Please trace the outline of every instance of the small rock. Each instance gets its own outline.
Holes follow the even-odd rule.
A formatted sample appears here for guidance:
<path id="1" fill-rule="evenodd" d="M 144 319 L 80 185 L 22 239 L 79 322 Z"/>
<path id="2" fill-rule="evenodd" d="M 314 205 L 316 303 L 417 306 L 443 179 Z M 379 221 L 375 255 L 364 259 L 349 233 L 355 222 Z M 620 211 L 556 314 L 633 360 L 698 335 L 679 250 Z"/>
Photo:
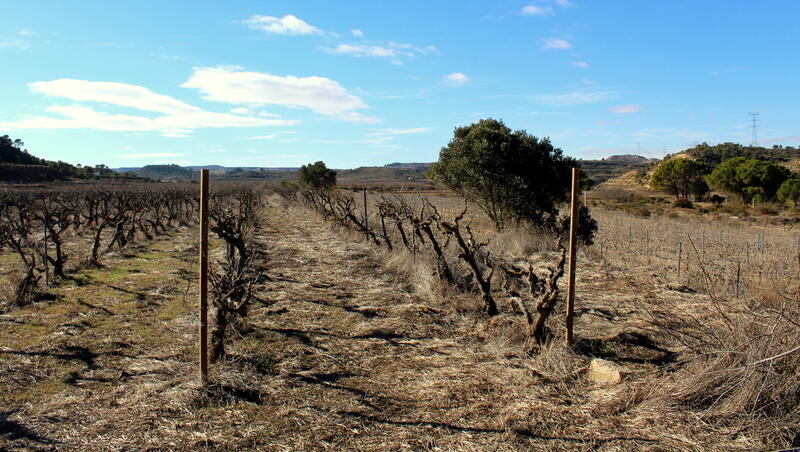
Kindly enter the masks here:
<path id="1" fill-rule="evenodd" d="M 598 358 L 594 358 L 591 362 L 589 367 L 588 376 L 589 379 L 596 384 L 609 385 L 618 384 L 621 380 L 621 375 L 624 370 L 622 367 L 610 361 Z"/>

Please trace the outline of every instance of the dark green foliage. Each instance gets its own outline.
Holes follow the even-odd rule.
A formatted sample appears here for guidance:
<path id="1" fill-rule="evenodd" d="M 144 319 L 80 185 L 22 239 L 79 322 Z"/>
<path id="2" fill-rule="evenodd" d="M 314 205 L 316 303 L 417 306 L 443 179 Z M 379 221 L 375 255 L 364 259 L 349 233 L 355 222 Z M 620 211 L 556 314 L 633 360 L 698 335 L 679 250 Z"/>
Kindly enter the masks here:
<path id="1" fill-rule="evenodd" d="M 800 202 L 800 177 L 793 177 L 783 182 L 777 192 L 777 196 L 780 201 L 787 204 L 791 202 L 796 208 Z"/>
<path id="2" fill-rule="evenodd" d="M 674 158 L 662 162 L 653 173 L 651 177 L 651 186 L 657 189 L 666 191 L 674 195 L 678 198 L 686 198 L 691 194 L 698 200 L 702 199 L 703 195 L 708 192 L 708 187 L 703 177 L 710 171 L 705 164 L 685 158 Z"/>
<path id="3" fill-rule="evenodd" d="M 747 146 L 735 143 L 727 142 L 711 146 L 706 143 L 700 144 L 683 152 L 713 168 L 727 160 L 736 157 L 743 157 L 746 159 L 754 159 L 771 161 L 776 162 L 785 162 L 800 157 L 800 149 L 792 147 L 785 147 L 776 145 L 771 148 Z"/>
<path id="4" fill-rule="evenodd" d="M 580 204 L 578 215 L 578 224 L 577 237 L 580 242 L 586 245 L 593 245 L 593 238 L 598 228 L 597 221 L 591 217 L 589 210 L 586 206 Z M 565 240 L 569 237 L 570 219 L 568 215 L 563 215 L 560 220 L 560 224 L 556 230 Z"/>
<path id="5" fill-rule="evenodd" d="M 327 168 L 324 162 L 318 161 L 313 164 L 304 165 L 300 168 L 298 176 L 299 178 L 300 184 L 312 190 L 331 190 L 336 184 L 336 171 Z"/>
<path id="6" fill-rule="evenodd" d="M 561 149 L 555 148 L 548 139 L 540 139 L 530 135 L 524 130 L 512 131 L 500 120 L 484 119 L 468 126 L 456 128 L 453 139 L 440 151 L 439 160 L 432 165 L 428 176 L 480 207 L 495 224 L 498 229 L 524 221 L 542 225 L 557 215 L 557 204 L 565 201 L 570 187 L 571 168 L 579 165 L 574 159 L 563 155 Z"/>
<path id="7" fill-rule="evenodd" d="M 734 157 L 723 162 L 705 179 L 712 188 L 738 196 L 744 201 L 766 201 L 774 199 L 780 187 L 792 174 L 787 168 L 776 164 L 754 159 L 747 159 L 743 157 Z"/>

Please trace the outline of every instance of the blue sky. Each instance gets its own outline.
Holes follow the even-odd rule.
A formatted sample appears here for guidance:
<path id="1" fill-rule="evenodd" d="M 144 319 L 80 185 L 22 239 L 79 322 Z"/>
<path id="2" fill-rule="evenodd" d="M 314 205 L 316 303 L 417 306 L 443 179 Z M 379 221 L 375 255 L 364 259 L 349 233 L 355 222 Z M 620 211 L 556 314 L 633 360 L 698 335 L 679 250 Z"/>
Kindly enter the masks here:
<path id="1" fill-rule="evenodd" d="M 23 139 L 33 155 L 80 164 L 107 164 L 113 167 L 166 163 L 241 166 L 295 166 L 320 159 L 337 168 L 415 161 L 434 161 L 456 127 L 486 117 L 503 119 L 509 127 L 548 137 L 568 154 L 583 159 L 635 152 L 656 157 L 702 142 L 751 142 L 748 112 L 760 112 L 759 144 L 800 145 L 800 58 L 799 1 L 635 1 L 541 0 L 361 2 L 301 1 L 142 1 L 134 2 L 5 0 L 0 17 L 0 57 L 4 63 L 0 83 L 0 133 Z"/>

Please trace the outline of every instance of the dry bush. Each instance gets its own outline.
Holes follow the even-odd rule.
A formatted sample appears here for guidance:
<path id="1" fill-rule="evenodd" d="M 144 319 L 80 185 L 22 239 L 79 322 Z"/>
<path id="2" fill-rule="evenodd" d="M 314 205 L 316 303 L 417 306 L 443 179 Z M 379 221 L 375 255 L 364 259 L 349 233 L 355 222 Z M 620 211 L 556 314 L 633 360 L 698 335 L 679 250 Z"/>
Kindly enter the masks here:
<path id="1" fill-rule="evenodd" d="M 694 356 L 687 359 L 687 367 L 670 390 L 672 399 L 682 405 L 703 410 L 703 415 L 715 418 L 732 418 L 743 416 L 756 419 L 765 418 L 785 421 L 784 426 L 800 425 L 800 322 L 800 310 L 796 301 L 792 301 L 793 306 L 786 304 L 776 309 L 756 303 L 749 309 L 729 318 L 724 327 L 708 329 L 701 346 L 696 348 Z"/>

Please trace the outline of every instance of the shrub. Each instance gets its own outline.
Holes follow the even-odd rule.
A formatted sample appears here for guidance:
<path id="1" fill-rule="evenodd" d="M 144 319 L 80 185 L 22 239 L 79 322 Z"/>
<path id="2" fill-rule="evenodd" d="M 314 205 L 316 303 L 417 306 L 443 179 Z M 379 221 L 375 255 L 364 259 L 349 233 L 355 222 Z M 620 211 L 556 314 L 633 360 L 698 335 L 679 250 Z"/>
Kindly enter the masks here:
<path id="1" fill-rule="evenodd" d="M 680 208 L 684 208 L 691 209 L 694 207 L 692 203 L 692 202 L 685 198 L 678 198 L 672 203 L 673 207 Z"/>
<path id="2" fill-rule="evenodd" d="M 501 120 L 483 119 L 471 125 L 457 128 L 451 141 L 441 149 L 438 161 L 432 165 L 428 176 L 480 207 L 500 230 L 509 225 L 525 221 L 540 225 L 556 222 L 557 204 L 566 201 L 570 185 L 571 168 L 579 165 L 574 159 L 563 155 L 562 150 L 554 147 L 548 139 L 540 139 L 530 135 L 525 130 L 511 131 Z"/>
<path id="3" fill-rule="evenodd" d="M 336 171 L 327 168 L 324 162 L 318 161 L 313 164 L 303 165 L 300 169 L 298 175 L 300 184 L 312 190 L 331 190 L 336 184 Z"/>

